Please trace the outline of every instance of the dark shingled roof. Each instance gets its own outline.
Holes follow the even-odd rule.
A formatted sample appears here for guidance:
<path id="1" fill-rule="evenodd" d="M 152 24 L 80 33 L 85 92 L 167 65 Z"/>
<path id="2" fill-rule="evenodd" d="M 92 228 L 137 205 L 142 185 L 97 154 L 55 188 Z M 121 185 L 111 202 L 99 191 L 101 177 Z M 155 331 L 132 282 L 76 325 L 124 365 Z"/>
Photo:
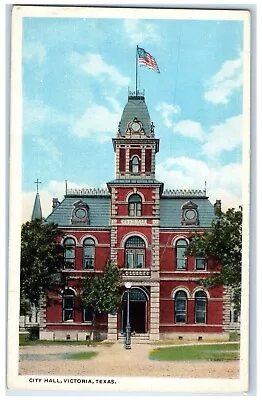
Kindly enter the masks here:
<path id="1" fill-rule="evenodd" d="M 120 135 L 124 136 L 129 122 L 133 121 L 135 117 L 142 122 L 146 136 L 149 136 L 151 131 L 151 122 L 148 110 L 146 105 L 144 96 L 129 96 L 128 101 L 123 111 L 119 126 Z"/>
<path id="2" fill-rule="evenodd" d="M 60 226 L 79 227 L 110 227 L 110 195 L 106 196 L 91 196 L 87 195 L 79 196 L 67 195 L 64 199 L 51 214 L 47 217 L 47 221 L 56 223 Z M 160 228 L 178 228 L 185 227 L 181 225 L 182 206 L 190 200 L 196 203 L 199 216 L 199 225 L 195 228 L 210 228 L 215 217 L 214 208 L 213 206 L 207 198 L 183 198 L 165 197 L 160 199 Z M 71 224 L 72 211 L 75 203 L 80 200 L 89 205 L 90 221 L 90 225 Z M 194 228 L 196 227 L 185 226 L 188 228 Z M 156 183 L 160 183 L 157 180 Z"/>
<path id="3" fill-rule="evenodd" d="M 61 226 L 72 226 L 81 227 L 79 226 L 88 227 L 86 226 L 95 227 L 109 227 L 110 211 L 110 196 L 83 196 L 77 196 L 67 195 L 64 199 L 57 207 L 47 218 L 47 222 L 53 222 Z M 75 203 L 80 200 L 86 203 L 89 207 L 90 224 L 71 224 L 72 211 Z"/>
<path id="4" fill-rule="evenodd" d="M 181 224 L 182 206 L 190 200 L 195 203 L 199 207 L 197 207 L 199 218 L 199 223 L 198 228 L 206 228 L 211 227 L 213 221 L 215 217 L 214 208 L 213 206 L 207 198 L 194 198 L 160 198 L 160 227 L 171 228 L 181 228 Z"/>

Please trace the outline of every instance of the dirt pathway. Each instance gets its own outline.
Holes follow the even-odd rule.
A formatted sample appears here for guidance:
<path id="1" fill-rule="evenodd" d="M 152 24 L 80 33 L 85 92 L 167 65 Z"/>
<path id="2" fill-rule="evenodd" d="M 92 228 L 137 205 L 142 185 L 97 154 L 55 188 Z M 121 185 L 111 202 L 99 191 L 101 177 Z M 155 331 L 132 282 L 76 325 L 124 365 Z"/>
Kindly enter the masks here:
<path id="1" fill-rule="evenodd" d="M 148 360 L 149 351 L 158 346 L 150 344 L 132 344 L 132 348 L 129 351 L 124 348 L 122 343 L 118 342 L 109 347 L 105 346 L 90 347 L 84 346 L 28 346 L 20 348 L 20 354 L 56 354 L 68 352 L 97 351 L 98 355 L 96 357 L 86 360 L 67 360 L 37 361 L 27 360 L 20 361 L 19 373 L 23 375 L 33 374 L 42 375 L 49 375 L 97 376 L 110 376 L 115 377 L 128 376 L 138 376 L 142 377 L 147 376 L 189 378 L 238 378 L 239 370 L 239 361 L 215 362 L 200 362 L 196 361 L 184 362 L 176 362 L 158 361 Z"/>

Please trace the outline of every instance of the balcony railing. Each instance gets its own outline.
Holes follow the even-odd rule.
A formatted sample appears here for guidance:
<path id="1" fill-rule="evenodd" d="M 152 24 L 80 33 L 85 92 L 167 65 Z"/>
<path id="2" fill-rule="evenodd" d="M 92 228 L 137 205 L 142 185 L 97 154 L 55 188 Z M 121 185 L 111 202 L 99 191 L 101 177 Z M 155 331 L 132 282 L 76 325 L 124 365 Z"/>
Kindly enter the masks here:
<path id="1" fill-rule="evenodd" d="M 147 268 L 136 268 L 134 269 L 130 268 L 125 268 L 121 270 L 122 275 L 125 276 L 151 276 L 151 270 Z"/>

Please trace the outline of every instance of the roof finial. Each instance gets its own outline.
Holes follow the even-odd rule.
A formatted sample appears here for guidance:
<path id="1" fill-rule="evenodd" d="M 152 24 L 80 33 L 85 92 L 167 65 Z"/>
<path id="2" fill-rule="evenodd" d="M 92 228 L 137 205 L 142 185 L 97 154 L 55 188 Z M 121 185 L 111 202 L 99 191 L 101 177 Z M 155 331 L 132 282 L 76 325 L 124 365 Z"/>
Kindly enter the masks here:
<path id="1" fill-rule="evenodd" d="M 39 190 L 39 184 L 43 183 L 42 182 L 41 183 L 37 177 L 37 179 L 34 183 L 36 184 L 37 191 L 37 195 L 39 193 L 38 188 Z"/>
<path id="2" fill-rule="evenodd" d="M 206 191 L 207 183 L 205 179 L 205 189 L 204 190 L 206 196 Z"/>

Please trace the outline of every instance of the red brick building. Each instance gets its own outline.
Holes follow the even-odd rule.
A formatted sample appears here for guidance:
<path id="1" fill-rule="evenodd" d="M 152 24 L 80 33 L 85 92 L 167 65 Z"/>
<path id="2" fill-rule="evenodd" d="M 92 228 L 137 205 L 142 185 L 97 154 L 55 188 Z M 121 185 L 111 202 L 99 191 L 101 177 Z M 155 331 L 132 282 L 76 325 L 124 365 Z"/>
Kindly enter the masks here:
<path id="1" fill-rule="evenodd" d="M 228 296 L 222 287 L 207 290 L 199 285 L 199 278 L 211 276 L 213 269 L 211 262 L 206 263 L 201 257 L 186 256 L 186 251 L 191 235 L 195 232 L 205 232 L 210 228 L 215 215 L 214 211 L 215 205 L 211 204 L 204 190 L 164 190 L 164 184 L 155 179 L 155 160 L 159 147 L 159 139 L 155 137 L 155 128 L 150 118 L 143 94 L 129 94 L 128 100 L 123 112 L 113 144 L 115 155 L 115 179 L 107 183 L 107 189 L 68 190 L 61 203 L 57 199 L 53 199 L 53 210 L 47 220 L 57 223 L 66 233 L 63 243 L 65 247 L 64 258 L 68 267 L 61 272 L 68 276 L 68 284 L 53 295 L 53 300 L 49 306 L 43 302 L 40 315 L 40 338 L 53 340 L 62 338 L 83 340 L 87 338 L 90 330 L 90 313 L 79 306 L 79 280 L 85 275 L 103 272 L 107 260 L 112 259 L 121 269 L 123 284 L 121 305 L 118 314 L 100 317 L 98 324 L 101 337 L 116 340 L 122 336 L 126 322 L 126 295 L 124 283 L 128 281 L 132 283 L 130 295 L 130 320 L 132 334 L 145 339 L 157 340 L 161 337 L 205 337 L 209 335 L 227 335 L 230 314 Z"/>

